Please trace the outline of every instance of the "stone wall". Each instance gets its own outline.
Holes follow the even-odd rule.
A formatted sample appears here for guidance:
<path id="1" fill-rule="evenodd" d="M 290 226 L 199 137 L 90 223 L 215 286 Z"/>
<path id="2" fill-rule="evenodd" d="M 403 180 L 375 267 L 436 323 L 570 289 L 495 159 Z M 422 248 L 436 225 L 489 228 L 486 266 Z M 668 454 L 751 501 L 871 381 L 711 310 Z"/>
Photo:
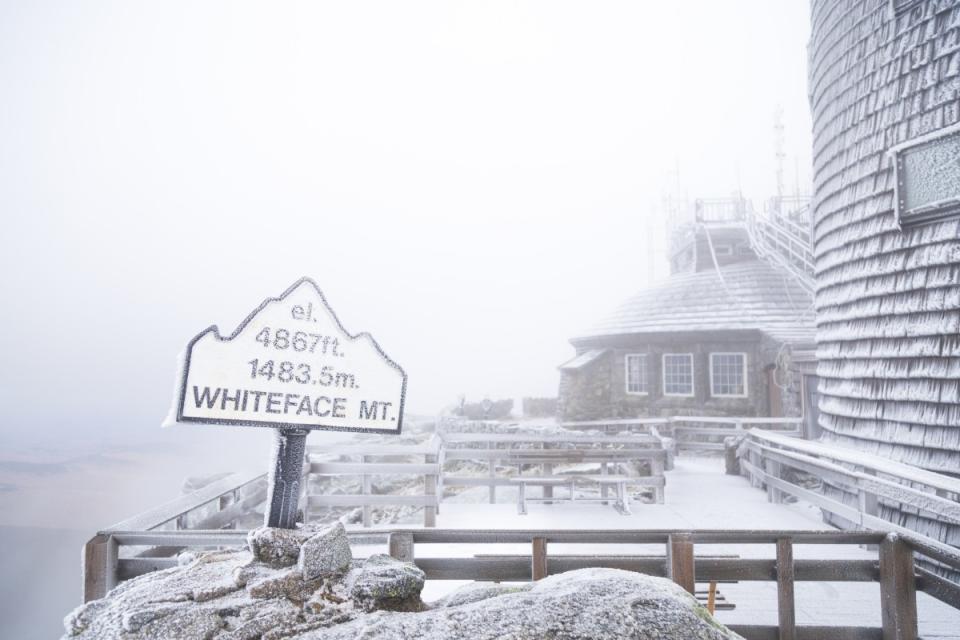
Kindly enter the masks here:
<path id="1" fill-rule="evenodd" d="M 613 359 L 612 354 L 607 353 L 580 369 L 574 371 L 562 370 L 558 395 L 558 417 L 562 420 L 585 420 L 616 415 L 611 412 L 611 392 Z"/>

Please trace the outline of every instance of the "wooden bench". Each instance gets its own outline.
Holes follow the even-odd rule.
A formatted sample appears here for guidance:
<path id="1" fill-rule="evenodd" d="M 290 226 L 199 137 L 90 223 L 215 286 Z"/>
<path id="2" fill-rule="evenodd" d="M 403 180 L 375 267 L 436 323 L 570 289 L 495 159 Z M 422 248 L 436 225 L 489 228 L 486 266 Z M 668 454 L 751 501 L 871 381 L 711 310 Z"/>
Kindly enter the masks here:
<path id="1" fill-rule="evenodd" d="M 559 500 L 551 495 L 540 498 L 528 498 L 526 494 L 526 487 L 529 485 L 548 487 L 566 486 L 569 494 L 567 500 L 571 501 L 575 501 L 574 480 L 576 476 L 518 476 L 510 479 L 511 484 L 515 484 L 519 487 L 518 498 L 518 513 L 521 515 L 527 515 L 527 502 L 551 502 Z"/>
<path id="2" fill-rule="evenodd" d="M 518 513 L 524 516 L 527 512 L 527 503 L 532 502 L 577 501 L 575 490 L 577 484 L 581 482 L 600 485 L 601 495 L 597 498 L 579 498 L 585 502 L 608 502 L 604 488 L 614 487 L 616 495 L 616 504 L 623 515 L 631 515 L 626 485 L 632 484 L 653 488 L 658 503 L 663 504 L 663 491 L 665 484 L 664 476 L 588 475 L 567 475 L 565 476 L 519 476 L 509 479 L 510 483 L 519 487 L 518 500 Z M 526 488 L 529 484 L 545 487 L 567 486 L 569 495 L 565 498 L 556 498 L 552 494 L 537 498 L 527 497 Z"/>

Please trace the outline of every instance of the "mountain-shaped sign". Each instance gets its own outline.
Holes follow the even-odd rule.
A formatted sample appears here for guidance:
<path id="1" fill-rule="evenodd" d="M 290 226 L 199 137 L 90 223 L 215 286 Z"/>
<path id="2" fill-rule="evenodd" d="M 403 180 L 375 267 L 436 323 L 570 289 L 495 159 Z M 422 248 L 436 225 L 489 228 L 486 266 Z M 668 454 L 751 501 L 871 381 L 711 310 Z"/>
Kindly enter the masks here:
<path id="1" fill-rule="evenodd" d="M 223 338 L 215 325 L 190 340 L 182 361 L 172 422 L 387 433 L 397 434 L 401 431 L 407 376 L 400 366 L 388 357 L 369 333 L 350 335 L 343 327 L 315 281 L 303 277 L 278 297 L 267 299 L 245 319 L 231 335 Z"/>

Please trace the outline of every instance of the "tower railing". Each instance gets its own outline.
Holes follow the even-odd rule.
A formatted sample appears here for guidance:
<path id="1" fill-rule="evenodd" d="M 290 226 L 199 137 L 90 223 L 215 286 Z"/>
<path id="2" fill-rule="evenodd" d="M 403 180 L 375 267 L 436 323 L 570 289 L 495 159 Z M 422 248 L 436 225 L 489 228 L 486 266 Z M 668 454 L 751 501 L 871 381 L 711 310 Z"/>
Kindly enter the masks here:
<path id="1" fill-rule="evenodd" d="M 760 257 L 767 260 L 788 271 L 803 288 L 812 293 L 815 289 L 813 252 L 810 231 L 795 220 L 802 220 L 809 214 L 808 205 L 803 205 L 799 208 L 793 209 L 788 213 L 777 207 L 772 207 L 762 216 L 752 209 L 748 209 L 745 219 L 745 224 L 753 250 Z"/>

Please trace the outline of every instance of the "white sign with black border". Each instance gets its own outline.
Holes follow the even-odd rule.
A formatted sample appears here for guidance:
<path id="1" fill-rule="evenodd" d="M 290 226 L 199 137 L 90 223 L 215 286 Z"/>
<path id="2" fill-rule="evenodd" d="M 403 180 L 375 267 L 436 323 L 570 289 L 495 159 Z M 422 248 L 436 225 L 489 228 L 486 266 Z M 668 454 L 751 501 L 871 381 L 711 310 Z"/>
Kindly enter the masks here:
<path id="1" fill-rule="evenodd" d="M 351 335 L 345 330 L 316 283 L 304 277 L 278 297 L 265 300 L 229 336 L 223 337 L 215 325 L 191 339 L 181 360 L 175 404 L 165 424 L 199 423 L 292 429 L 348 431 L 397 434 L 401 432 L 407 376 L 401 367 L 388 357 L 369 333 Z"/>

